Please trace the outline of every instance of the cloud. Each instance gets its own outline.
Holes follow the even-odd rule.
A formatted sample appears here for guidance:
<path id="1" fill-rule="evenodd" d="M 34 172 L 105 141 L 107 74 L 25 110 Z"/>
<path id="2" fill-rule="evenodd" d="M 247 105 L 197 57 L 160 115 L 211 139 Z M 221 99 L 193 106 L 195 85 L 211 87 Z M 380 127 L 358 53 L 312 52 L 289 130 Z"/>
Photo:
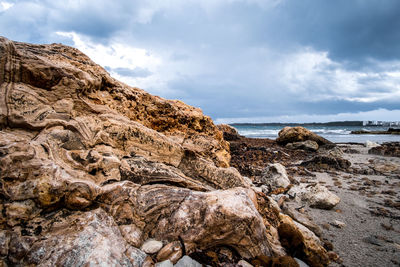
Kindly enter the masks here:
<path id="1" fill-rule="evenodd" d="M 1 1 L 0 4 L 0 12 L 3 12 L 11 8 L 14 4 L 9 2 L 3 1 Z"/>

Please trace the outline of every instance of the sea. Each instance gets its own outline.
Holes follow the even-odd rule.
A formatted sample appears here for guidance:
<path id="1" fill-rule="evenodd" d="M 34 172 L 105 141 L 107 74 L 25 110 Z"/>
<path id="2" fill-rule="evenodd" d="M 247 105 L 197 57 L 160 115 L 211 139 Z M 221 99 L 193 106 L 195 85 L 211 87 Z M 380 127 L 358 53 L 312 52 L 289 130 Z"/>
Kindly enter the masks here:
<path id="1" fill-rule="evenodd" d="M 273 139 L 277 138 L 280 130 L 286 126 L 302 126 L 315 133 L 335 143 L 365 143 L 369 141 L 381 144 L 385 142 L 400 142 L 400 135 L 355 134 L 351 134 L 351 131 L 356 131 L 360 130 L 369 131 L 386 131 L 390 127 L 376 126 L 324 126 L 316 125 L 318 126 L 310 125 L 281 125 L 245 124 L 232 124 L 232 126 L 237 129 L 240 135 L 252 138 L 266 138 Z"/>

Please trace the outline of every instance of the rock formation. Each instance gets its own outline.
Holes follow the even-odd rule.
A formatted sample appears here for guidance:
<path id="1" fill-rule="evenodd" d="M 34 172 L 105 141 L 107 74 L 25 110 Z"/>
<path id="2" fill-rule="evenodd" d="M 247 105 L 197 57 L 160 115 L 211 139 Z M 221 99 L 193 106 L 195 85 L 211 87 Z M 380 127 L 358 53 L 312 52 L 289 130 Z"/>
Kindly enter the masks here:
<path id="1" fill-rule="evenodd" d="M 284 145 L 290 143 L 307 141 L 308 140 L 313 141 L 320 145 L 332 144 L 330 141 L 310 131 L 303 127 L 299 126 L 295 127 L 286 127 L 281 130 L 278 134 L 279 135 L 277 139 L 276 138 L 277 143 Z"/>
<path id="2" fill-rule="evenodd" d="M 229 145 L 223 138 L 222 132 L 202 112 L 179 101 L 167 100 L 149 94 L 137 88 L 130 87 L 110 77 L 106 71 L 76 49 L 58 44 L 38 45 L 14 42 L 0 37 L 0 212 L 0 265 L 86 265 L 142 266 L 157 261 L 179 262 L 180 257 L 222 247 L 240 259 L 253 259 L 257 257 L 279 257 L 297 252 L 287 247 L 292 232 L 299 236 L 302 260 L 313 266 L 326 264 L 324 248 L 307 237 L 305 232 L 280 215 L 265 195 L 253 191 L 247 181 L 235 168 L 229 167 L 230 158 Z M 145 249 L 146 253 L 140 249 L 148 238 L 162 243 L 153 251 Z"/>

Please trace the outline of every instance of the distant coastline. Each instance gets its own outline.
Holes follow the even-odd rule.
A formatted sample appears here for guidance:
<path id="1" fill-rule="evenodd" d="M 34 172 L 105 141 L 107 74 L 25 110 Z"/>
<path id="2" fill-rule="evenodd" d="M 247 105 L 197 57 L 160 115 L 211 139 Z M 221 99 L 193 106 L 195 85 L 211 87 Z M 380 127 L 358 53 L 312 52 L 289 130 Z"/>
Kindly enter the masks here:
<path id="1" fill-rule="evenodd" d="M 299 126 L 353 126 L 351 127 L 357 126 L 364 127 L 362 126 L 377 127 L 385 127 L 400 128 L 400 122 L 395 122 L 375 121 L 335 121 L 331 122 L 327 122 L 319 123 L 315 122 L 311 123 L 282 123 L 278 122 L 270 123 L 231 123 L 228 125 L 235 126 L 276 126 L 274 127 L 280 126 L 284 127 L 285 126 L 292 126 L 290 127 Z"/>

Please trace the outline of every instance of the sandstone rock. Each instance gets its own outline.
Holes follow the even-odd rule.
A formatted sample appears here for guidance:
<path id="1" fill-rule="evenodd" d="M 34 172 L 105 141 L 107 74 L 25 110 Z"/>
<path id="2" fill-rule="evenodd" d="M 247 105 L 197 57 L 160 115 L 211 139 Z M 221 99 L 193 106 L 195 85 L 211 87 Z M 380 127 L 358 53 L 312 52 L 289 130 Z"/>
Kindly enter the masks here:
<path id="1" fill-rule="evenodd" d="M 296 253 L 296 257 L 297 257 L 304 261 L 311 266 L 326 266 L 329 262 L 329 258 L 326 251 L 317 237 L 309 230 L 305 227 L 300 224 L 293 221 L 288 215 L 280 214 L 281 221 L 278 230 L 282 240 L 282 245 L 288 250 L 289 254 Z"/>
<path id="2" fill-rule="evenodd" d="M 309 140 L 305 140 L 307 141 L 299 142 L 295 142 L 286 144 L 286 148 L 291 149 L 301 149 L 309 151 L 317 151 L 319 147 L 317 142 Z"/>
<path id="3" fill-rule="evenodd" d="M 158 252 L 163 247 L 163 243 L 160 241 L 152 239 L 149 239 L 144 242 L 145 243 L 141 246 L 141 250 L 145 252 L 146 253 L 150 254 L 154 254 Z"/>
<path id="4" fill-rule="evenodd" d="M 180 259 L 175 265 L 175 267 L 201 267 L 202 265 L 188 256 L 186 255 Z"/>
<path id="5" fill-rule="evenodd" d="M 147 235 L 159 240 L 175 240 L 182 239 L 188 254 L 198 249 L 205 249 L 211 246 L 224 245 L 235 248 L 238 253 L 244 257 L 253 257 L 259 255 L 271 255 L 276 252 L 270 246 L 277 240 L 268 237 L 262 219 L 253 203 L 251 196 L 255 193 L 250 189 L 237 188 L 223 191 L 197 192 L 186 189 L 160 185 L 153 185 L 139 186 L 127 181 L 122 183 L 116 183 L 105 186 L 102 194 L 98 199 L 101 206 L 114 217 L 119 224 L 132 223 L 142 227 L 142 231 Z"/>
<path id="6" fill-rule="evenodd" d="M 285 167 L 281 164 L 279 163 L 274 163 L 276 164 L 271 164 L 266 168 L 263 170 L 261 178 L 259 179 L 259 183 L 264 184 L 268 186 L 270 190 L 274 190 L 281 187 L 285 188 L 290 185 L 290 181 L 287 174 Z"/>
<path id="7" fill-rule="evenodd" d="M 278 135 L 280 136 L 275 140 L 280 144 L 285 145 L 289 143 L 300 142 L 306 141 L 307 140 L 314 141 L 320 145 L 332 144 L 333 143 L 320 136 L 310 131 L 303 127 L 298 126 L 296 127 L 286 127 L 281 130 Z"/>

